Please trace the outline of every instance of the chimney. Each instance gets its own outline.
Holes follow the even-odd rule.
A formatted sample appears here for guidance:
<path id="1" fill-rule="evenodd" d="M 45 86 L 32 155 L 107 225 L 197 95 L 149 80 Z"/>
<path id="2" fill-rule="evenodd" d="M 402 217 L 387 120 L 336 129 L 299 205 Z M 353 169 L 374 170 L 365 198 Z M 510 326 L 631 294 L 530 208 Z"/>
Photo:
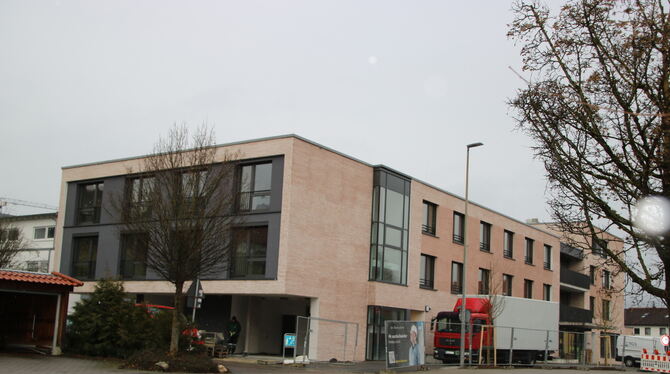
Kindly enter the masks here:
<path id="1" fill-rule="evenodd" d="M 531 219 L 527 219 L 526 222 L 527 224 L 531 225 L 535 224 L 539 224 L 539 219 L 537 218 L 529 218 Z"/>

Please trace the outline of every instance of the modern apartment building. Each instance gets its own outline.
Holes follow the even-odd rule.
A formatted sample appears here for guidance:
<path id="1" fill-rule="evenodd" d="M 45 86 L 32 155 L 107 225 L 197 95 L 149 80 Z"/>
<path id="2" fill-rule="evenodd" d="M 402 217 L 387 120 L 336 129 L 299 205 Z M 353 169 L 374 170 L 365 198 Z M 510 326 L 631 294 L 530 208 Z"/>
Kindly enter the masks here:
<path id="1" fill-rule="evenodd" d="M 239 154 L 238 175 L 252 175 L 252 183 L 235 182 L 235 192 L 239 194 L 236 214 L 244 219 L 234 230 L 235 248 L 227 271 L 201 281 L 206 297 L 197 316 L 201 328 L 221 332 L 231 315 L 238 316 L 243 331 L 237 350 L 252 353 L 281 354 L 283 333 L 293 332 L 297 315 L 358 324 L 356 337 L 349 328 L 347 340 L 327 335 L 325 324 L 310 327 L 309 356 L 319 359 L 329 359 L 329 349 L 337 345 L 350 349 L 355 360 L 384 359 L 384 320 L 430 321 L 438 311 L 451 310 L 460 294 L 495 293 L 555 301 L 564 295 L 561 273 L 562 256 L 560 235 L 514 219 L 476 204 L 469 205 L 467 232 L 468 252 L 467 284 L 463 284 L 464 202 L 462 198 L 382 165 L 371 165 L 292 134 L 218 146 L 217 155 L 222 158 L 225 151 Z M 172 286 L 142 266 L 140 258 L 129 258 L 126 248 L 129 239 L 111 208 L 113 195 L 122 194 L 137 178 L 127 170 L 138 170 L 142 157 L 63 167 L 56 240 L 56 258 L 62 272 L 86 282 L 74 292 L 91 293 L 96 278 L 119 277 L 125 280 L 125 290 L 150 303 L 171 304 Z"/>
<path id="2" fill-rule="evenodd" d="M 0 218 L 6 228 L 0 235 L 0 240 L 13 240 L 21 238 L 22 242 L 21 248 L 14 259 L 12 269 L 24 270 L 34 272 L 48 273 L 54 270 L 53 253 L 54 255 L 54 243 L 56 219 L 56 213 L 45 213 L 43 214 L 36 214 L 15 216 L 5 215 Z"/>

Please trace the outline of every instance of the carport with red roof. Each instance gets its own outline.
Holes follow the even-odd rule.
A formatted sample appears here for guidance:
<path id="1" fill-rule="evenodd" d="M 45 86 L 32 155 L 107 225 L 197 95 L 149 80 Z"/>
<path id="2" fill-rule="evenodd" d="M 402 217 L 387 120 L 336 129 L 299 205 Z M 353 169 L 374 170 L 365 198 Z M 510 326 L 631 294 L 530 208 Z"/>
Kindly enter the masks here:
<path id="1" fill-rule="evenodd" d="M 68 296 L 74 287 L 84 285 L 81 281 L 57 272 L 47 273 L 42 273 L 12 270 L 0 270 L 0 345 L 45 348 L 49 348 L 51 353 L 55 355 L 60 354 L 63 330 L 66 322 L 68 305 Z"/>

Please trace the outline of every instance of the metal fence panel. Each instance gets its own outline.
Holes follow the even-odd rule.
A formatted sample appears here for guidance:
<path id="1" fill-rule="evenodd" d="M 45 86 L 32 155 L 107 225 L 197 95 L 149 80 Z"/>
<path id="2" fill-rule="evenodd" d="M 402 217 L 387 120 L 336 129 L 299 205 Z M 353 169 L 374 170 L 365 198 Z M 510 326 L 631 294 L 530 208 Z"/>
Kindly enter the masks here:
<path id="1" fill-rule="evenodd" d="M 329 361 L 333 360 L 342 361 L 353 361 L 357 352 L 358 346 L 358 324 L 352 322 L 309 317 L 298 316 L 296 323 L 297 348 L 295 350 L 294 357 L 298 363 L 306 357 L 311 361 Z"/>

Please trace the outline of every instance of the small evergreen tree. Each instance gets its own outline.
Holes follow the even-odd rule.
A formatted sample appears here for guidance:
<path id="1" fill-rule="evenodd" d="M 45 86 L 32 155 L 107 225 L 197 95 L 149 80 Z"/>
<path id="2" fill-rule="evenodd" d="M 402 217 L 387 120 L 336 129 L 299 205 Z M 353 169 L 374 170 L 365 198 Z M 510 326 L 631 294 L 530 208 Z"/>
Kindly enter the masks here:
<path id="1" fill-rule="evenodd" d="M 84 299 L 74 306 L 74 314 L 70 317 L 71 323 L 68 332 L 70 349 L 86 355 L 111 357 L 127 357 L 137 351 L 144 349 L 149 342 L 155 343 L 157 330 L 153 325 L 152 319 L 146 309 L 137 307 L 127 299 L 121 282 L 110 280 L 100 280 L 96 285 L 94 291 L 89 298 Z"/>

